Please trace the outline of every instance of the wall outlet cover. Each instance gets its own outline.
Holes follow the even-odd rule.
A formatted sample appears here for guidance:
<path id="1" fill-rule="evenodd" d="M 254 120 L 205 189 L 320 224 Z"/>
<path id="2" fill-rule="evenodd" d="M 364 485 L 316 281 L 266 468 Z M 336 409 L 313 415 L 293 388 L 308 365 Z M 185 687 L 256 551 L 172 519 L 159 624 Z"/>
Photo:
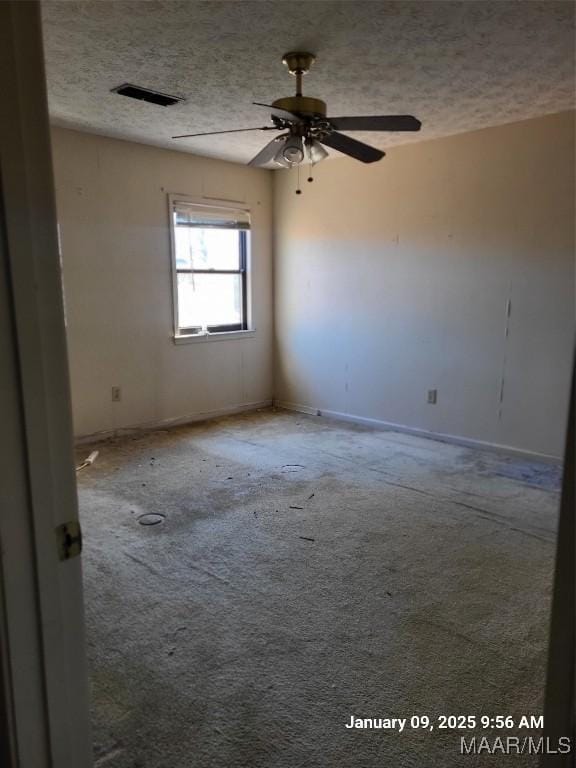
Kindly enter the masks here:
<path id="1" fill-rule="evenodd" d="M 427 402 L 430 404 L 436 404 L 437 402 L 437 391 L 436 389 L 432 389 L 427 391 Z"/>

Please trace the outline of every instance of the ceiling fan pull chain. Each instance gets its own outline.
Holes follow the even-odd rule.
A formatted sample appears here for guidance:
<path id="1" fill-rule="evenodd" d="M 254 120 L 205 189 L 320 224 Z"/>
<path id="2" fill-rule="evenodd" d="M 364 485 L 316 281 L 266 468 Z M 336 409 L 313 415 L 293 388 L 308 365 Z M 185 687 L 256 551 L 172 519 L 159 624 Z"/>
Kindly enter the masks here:
<path id="1" fill-rule="evenodd" d="M 314 165 L 311 161 L 309 167 L 310 168 L 309 172 L 309 176 L 307 179 L 307 181 L 311 183 L 312 182 L 314 181 L 312 174 L 313 172 L 313 165 Z"/>
<path id="2" fill-rule="evenodd" d="M 298 164 L 297 167 L 297 185 L 296 194 L 298 195 L 302 194 L 302 192 L 300 188 L 300 164 Z"/>

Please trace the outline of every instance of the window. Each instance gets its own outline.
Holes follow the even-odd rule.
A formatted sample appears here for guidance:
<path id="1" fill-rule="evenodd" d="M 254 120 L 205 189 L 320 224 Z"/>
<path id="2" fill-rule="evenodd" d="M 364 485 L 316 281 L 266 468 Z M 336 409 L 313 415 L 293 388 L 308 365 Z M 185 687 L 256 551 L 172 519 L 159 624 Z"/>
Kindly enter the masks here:
<path id="1" fill-rule="evenodd" d="M 171 200 L 174 284 L 175 322 L 176 334 L 182 336 L 248 330 L 247 268 L 249 248 L 250 224 L 248 211 L 237 209 L 195 204 L 180 200 Z"/>

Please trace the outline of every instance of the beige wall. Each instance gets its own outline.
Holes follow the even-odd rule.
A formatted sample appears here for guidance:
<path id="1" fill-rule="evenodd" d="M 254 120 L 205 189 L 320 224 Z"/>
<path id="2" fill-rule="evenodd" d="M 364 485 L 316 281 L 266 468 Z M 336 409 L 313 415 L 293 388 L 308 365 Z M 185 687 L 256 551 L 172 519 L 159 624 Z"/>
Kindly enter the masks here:
<path id="1" fill-rule="evenodd" d="M 519 123 L 391 149 L 383 162 L 368 167 L 347 159 L 330 160 L 317 167 L 313 185 L 304 182 L 303 195 L 295 196 L 295 173 L 275 172 L 276 282 L 275 286 L 277 343 L 276 397 L 283 402 L 558 456 L 563 450 L 574 325 L 574 114 L 565 113 Z M 439 403 L 427 405 L 426 392 L 436 387 Z"/>
<path id="2" fill-rule="evenodd" d="M 203 415 L 268 400 L 272 398 L 272 331 L 271 180 L 269 172 L 73 131 L 53 129 L 53 147 L 64 278 L 75 431 L 77 436 L 166 420 Z M 168 192 L 241 201 L 250 205 L 252 213 L 253 314 L 257 331 L 254 337 L 178 345 L 173 344 L 172 290 L 167 197 Z M 121 386 L 122 402 L 111 402 L 111 386 Z"/>

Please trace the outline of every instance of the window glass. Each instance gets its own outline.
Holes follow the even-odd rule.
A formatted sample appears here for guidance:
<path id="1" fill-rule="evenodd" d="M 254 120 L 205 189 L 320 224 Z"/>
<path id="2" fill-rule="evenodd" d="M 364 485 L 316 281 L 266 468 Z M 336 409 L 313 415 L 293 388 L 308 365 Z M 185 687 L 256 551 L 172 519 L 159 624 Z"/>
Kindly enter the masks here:
<path id="1" fill-rule="evenodd" d="M 208 228 L 203 228 L 177 225 L 175 229 L 176 261 L 177 269 L 226 270 L 240 270 L 240 230 Z"/>
<path id="2" fill-rule="evenodd" d="M 178 277 L 178 298 L 179 324 L 180 328 L 204 328 L 208 326 L 227 325 L 241 325 L 242 318 L 241 276 L 237 274 L 198 274 L 180 273 Z"/>

